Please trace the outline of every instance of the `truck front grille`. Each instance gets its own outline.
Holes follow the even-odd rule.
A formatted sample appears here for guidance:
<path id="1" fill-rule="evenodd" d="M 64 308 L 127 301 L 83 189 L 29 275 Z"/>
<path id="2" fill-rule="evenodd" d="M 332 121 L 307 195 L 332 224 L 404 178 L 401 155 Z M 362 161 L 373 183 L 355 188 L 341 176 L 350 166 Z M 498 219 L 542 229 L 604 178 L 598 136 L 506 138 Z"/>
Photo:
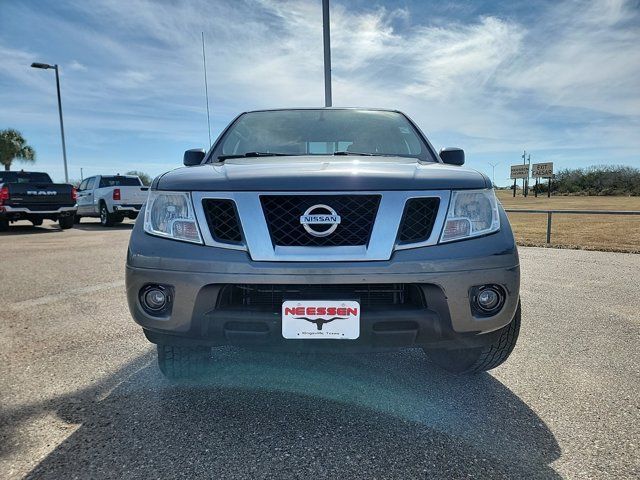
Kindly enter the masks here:
<path id="1" fill-rule="evenodd" d="M 262 195 L 260 199 L 272 241 L 275 246 L 360 246 L 368 244 L 380 201 L 380 195 Z M 306 231 L 300 222 L 300 218 L 306 210 L 315 205 L 326 205 L 332 208 L 341 218 L 341 222 L 332 234 L 322 237 L 317 237 Z"/>
<path id="2" fill-rule="evenodd" d="M 416 285 L 410 284 L 312 284 L 296 285 L 274 284 L 230 284 L 223 286 L 218 297 L 218 309 L 223 309 L 231 307 L 241 307 L 246 310 L 266 310 L 279 312 L 284 300 L 348 300 L 352 299 L 359 301 L 362 307 L 378 307 L 398 305 L 409 305 L 422 308 L 426 305 L 420 288 Z"/>
<path id="3" fill-rule="evenodd" d="M 438 211 L 439 203 L 439 198 L 412 198 L 407 201 L 405 207 L 398 236 L 398 241 L 403 244 L 410 243 L 415 243 L 425 241 L 430 237 Z"/>
<path id="4" fill-rule="evenodd" d="M 206 199 L 202 202 L 209 229 L 211 234 L 216 241 L 221 243 L 238 244 L 242 243 L 242 233 L 234 201 L 227 199 Z"/>

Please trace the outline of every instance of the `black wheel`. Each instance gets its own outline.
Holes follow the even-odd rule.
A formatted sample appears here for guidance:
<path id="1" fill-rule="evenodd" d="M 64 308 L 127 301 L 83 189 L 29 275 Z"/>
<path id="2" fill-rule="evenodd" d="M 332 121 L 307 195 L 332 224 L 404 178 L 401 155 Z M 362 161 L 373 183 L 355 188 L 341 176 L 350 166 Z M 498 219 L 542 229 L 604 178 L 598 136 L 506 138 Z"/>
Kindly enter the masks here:
<path id="1" fill-rule="evenodd" d="M 34 226 L 41 226 L 43 223 L 43 219 L 32 219 L 31 222 L 33 225 Z"/>
<path id="2" fill-rule="evenodd" d="M 164 376 L 170 379 L 184 379 L 197 378 L 205 373 L 211 361 L 211 349 L 208 347 L 189 347 L 165 345 L 157 345 L 158 363 L 160 369 Z"/>
<path id="3" fill-rule="evenodd" d="M 61 217 L 58 220 L 59 225 L 62 230 L 69 229 L 73 227 L 74 225 L 74 217 L 71 215 L 67 216 Z"/>
<path id="4" fill-rule="evenodd" d="M 109 227 L 113 226 L 115 222 L 114 215 L 110 213 L 109 212 L 107 208 L 106 204 L 102 203 L 100 207 L 100 221 L 102 225 L 102 226 Z"/>
<path id="5" fill-rule="evenodd" d="M 458 374 L 473 374 L 493 369 L 505 362 L 515 347 L 519 333 L 521 321 L 521 309 L 519 303 L 517 309 L 511 322 L 500 330 L 497 338 L 493 343 L 483 347 L 462 349 L 435 349 L 425 350 L 427 354 L 435 364 L 447 371 Z"/>
<path id="6" fill-rule="evenodd" d="M 0 232 L 5 231 L 7 231 L 9 227 L 9 221 L 5 219 L 0 219 Z"/>
<path id="7" fill-rule="evenodd" d="M 81 220 L 82 217 L 79 215 L 75 215 L 74 218 L 74 224 L 79 224 Z"/>

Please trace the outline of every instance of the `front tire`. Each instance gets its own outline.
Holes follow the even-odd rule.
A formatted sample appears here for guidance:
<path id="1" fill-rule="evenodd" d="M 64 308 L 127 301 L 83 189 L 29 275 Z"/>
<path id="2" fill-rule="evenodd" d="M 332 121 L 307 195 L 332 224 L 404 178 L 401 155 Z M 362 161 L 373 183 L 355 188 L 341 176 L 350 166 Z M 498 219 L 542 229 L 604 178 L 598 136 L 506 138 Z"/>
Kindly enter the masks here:
<path id="1" fill-rule="evenodd" d="M 425 350 L 430 359 L 441 368 L 454 374 L 475 374 L 493 369 L 505 362 L 515 347 L 519 334 L 521 319 L 521 308 L 519 302 L 516 312 L 511 322 L 500 330 L 496 340 L 491 344 L 481 347 L 461 349 L 437 349 Z"/>
<path id="2" fill-rule="evenodd" d="M 43 219 L 32 219 L 31 222 L 33 226 L 41 226 L 43 223 Z"/>
<path id="3" fill-rule="evenodd" d="M 64 230 L 72 228 L 74 225 L 74 216 L 70 215 L 69 216 L 61 217 L 59 218 L 58 222 L 61 229 Z"/>
<path id="4" fill-rule="evenodd" d="M 9 221 L 5 219 L 0 219 L 0 232 L 3 232 L 8 230 L 9 226 Z"/>
<path id="5" fill-rule="evenodd" d="M 106 204 L 102 203 L 100 207 L 100 221 L 102 225 L 103 226 L 107 227 L 111 227 L 114 225 L 115 221 L 114 215 L 108 211 Z"/>
<path id="6" fill-rule="evenodd" d="M 207 370 L 211 361 L 211 349 L 208 347 L 196 346 L 198 347 L 191 347 L 164 345 L 157 345 L 158 363 L 160 370 L 165 377 L 173 380 L 184 379 L 192 379 L 203 375 Z"/>

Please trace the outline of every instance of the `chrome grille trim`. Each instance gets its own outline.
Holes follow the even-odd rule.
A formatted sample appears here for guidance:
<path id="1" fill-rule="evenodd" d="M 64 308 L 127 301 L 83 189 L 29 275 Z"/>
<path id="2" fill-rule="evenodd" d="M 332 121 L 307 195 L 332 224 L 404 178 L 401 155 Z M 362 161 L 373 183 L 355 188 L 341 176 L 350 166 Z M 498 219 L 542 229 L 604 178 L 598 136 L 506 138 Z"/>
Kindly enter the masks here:
<path id="1" fill-rule="evenodd" d="M 451 195 L 450 190 L 430 190 L 426 191 L 367 191 L 293 192 L 289 191 L 267 192 L 192 192 L 193 205 L 205 245 L 222 248 L 247 251 L 253 261 L 294 262 L 359 261 L 385 261 L 390 259 L 393 251 L 428 246 L 437 243 L 442 230 Z M 382 195 L 368 246 L 306 247 L 289 247 L 273 246 L 260 199 L 261 195 Z M 401 220 L 407 199 L 424 197 L 437 197 L 440 201 L 437 215 L 429 238 L 423 242 L 407 244 L 397 244 L 397 238 Z M 202 203 L 204 199 L 230 199 L 235 202 L 246 243 L 242 245 L 234 245 L 215 241 L 209 229 Z"/>

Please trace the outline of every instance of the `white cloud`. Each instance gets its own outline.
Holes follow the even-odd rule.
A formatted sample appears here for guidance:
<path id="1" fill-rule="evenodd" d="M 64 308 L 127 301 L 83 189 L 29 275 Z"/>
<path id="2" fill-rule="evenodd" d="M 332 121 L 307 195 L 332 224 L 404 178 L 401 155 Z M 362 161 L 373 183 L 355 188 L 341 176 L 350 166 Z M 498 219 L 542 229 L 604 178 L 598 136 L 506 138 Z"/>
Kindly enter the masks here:
<path id="1" fill-rule="evenodd" d="M 86 71 L 87 69 L 87 67 L 81 63 L 76 60 L 74 60 L 69 64 L 69 68 L 72 70 L 81 71 Z"/>
<path id="2" fill-rule="evenodd" d="M 528 48 L 501 83 L 506 87 L 518 91 L 530 91 L 543 102 L 552 105 L 586 109 L 617 115 L 640 116 L 640 15 L 637 8 L 621 0 L 612 1 L 572 2 L 559 4 L 540 19 L 540 25 L 529 33 L 526 43 Z"/>

